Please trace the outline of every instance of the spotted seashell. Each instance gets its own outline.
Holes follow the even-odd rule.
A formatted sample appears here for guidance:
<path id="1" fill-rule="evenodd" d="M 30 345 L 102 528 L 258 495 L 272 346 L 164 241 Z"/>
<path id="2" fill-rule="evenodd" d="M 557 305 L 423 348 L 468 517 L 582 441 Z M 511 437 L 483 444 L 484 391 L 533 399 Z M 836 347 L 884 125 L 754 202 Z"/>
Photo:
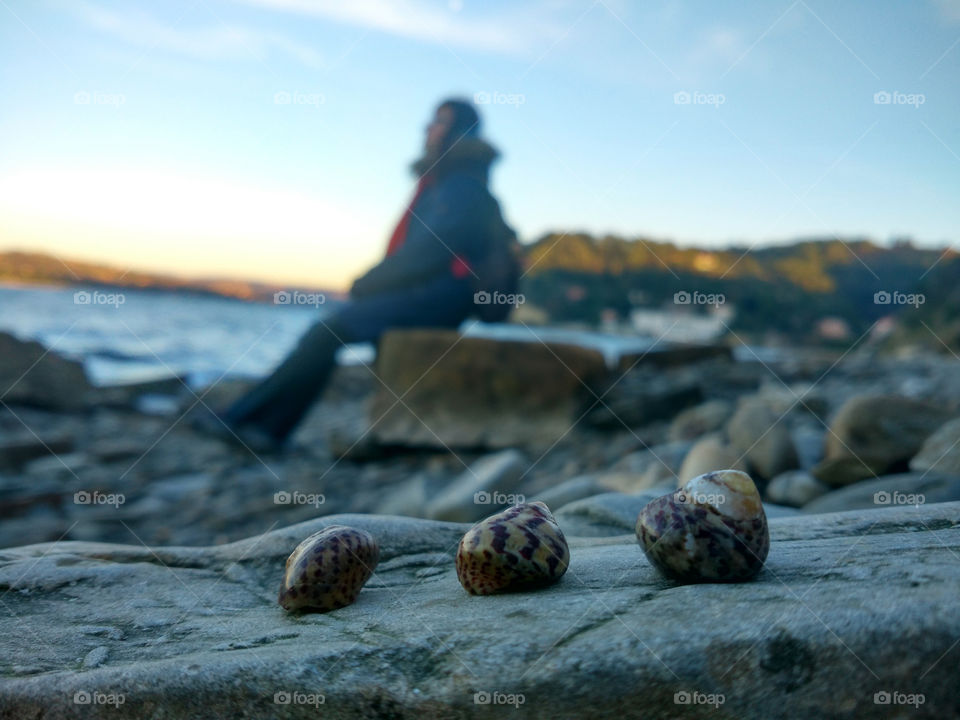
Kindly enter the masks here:
<path id="1" fill-rule="evenodd" d="M 362 587 L 371 576 L 379 558 L 379 547 L 374 537 L 364 530 L 335 524 L 313 534 L 300 543 L 286 561 L 284 576 L 278 598 L 279 604 L 288 611 L 311 611 L 326 612 L 352 604 L 357 598 Z"/>
<path id="2" fill-rule="evenodd" d="M 457 575 L 462 585 L 471 594 L 486 595 L 502 592 L 535 588 L 555 582 L 565 573 L 569 563 L 569 548 L 561 530 L 547 506 L 540 501 L 513 506 L 474 525 L 461 539 L 456 556 Z"/>
<path id="3" fill-rule="evenodd" d="M 684 583 L 703 582 L 730 582 L 748 579 L 760 571 L 769 551 L 769 531 L 760 496 L 754 482 L 746 473 L 729 469 L 707 473 L 691 479 L 676 491 L 651 501 L 640 512 L 635 531 L 649 561 L 667 577 Z"/>

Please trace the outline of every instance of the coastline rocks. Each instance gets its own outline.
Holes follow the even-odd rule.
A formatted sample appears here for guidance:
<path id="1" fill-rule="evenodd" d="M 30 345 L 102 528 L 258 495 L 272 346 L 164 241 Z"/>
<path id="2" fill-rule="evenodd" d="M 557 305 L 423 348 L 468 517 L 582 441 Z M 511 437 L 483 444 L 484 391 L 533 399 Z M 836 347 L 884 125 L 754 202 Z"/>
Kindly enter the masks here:
<path id="1" fill-rule="evenodd" d="M 762 397 L 750 396 L 741 401 L 736 412 L 727 424 L 727 433 L 734 451 L 744 456 L 750 469 L 764 480 L 769 480 L 781 473 L 798 467 L 798 458 L 783 413 L 776 413 Z"/>
<path id="2" fill-rule="evenodd" d="M 829 717 L 892 717 L 901 710 L 912 718 L 952 718 L 956 708 L 956 640 L 960 635 L 956 598 L 960 569 L 952 550 L 960 543 L 960 503 L 770 519 L 773 542 L 765 571 L 749 583 L 676 586 L 643 560 L 632 535 L 597 540 L 567 536 L 572 555 L 565 579 L 545 591 L 479 598 L 466 594 L 458 584 L 452 553 L 466 526 L 405 518 L 354 515 L 326 517 L 222 546 L 172 548 L 69 541 L 0 551 L 0 581 L 6 606 L 0 617 L 0 717 L 57 720 L 78 717 L 182 720 L 198 717 L 317 717 L 317 705 L 278 704 L 277 697 L 323 695 L 323 717 L 474 718 L 614 717 L 621 720 L 685 716 L 802 720 Z M 275 604 L 279 567 L 299 540 L 330 525 L 346 525 L 370 532 L 381 545 L 381 561 L 357 603 L 330 614 L 288 615 Z M 892 689 L 925 694 L 921 706 L 877 706 L 874 693 Z M 123 694 L 123 707 L 91 704 L 78 711 L 77 692 Z M 723 694 L 721 707 L 676 704 L 677 692 Z M 476 704 L 477 692 L 523 695 L 524 703 L 500 707 Z"/>
<path id="3" fill-rule="evenodd" d="M 644 368 L 638 368 L 613 378 L 613 385 L 597 394 L 603 399 L 582 420 L 587 424 L 603 428 L 639 427 L 655 421 L 672 417 L 680 410 L 699 403 L 703 398 L 699 378 L 688 375 L 680 375 Z"/>
<path id="4" fill-rule="evenodd" d="M 82 365 L 78 362 L 64 358 L 54 350 L 49 350 L 36 341 L 22 341 L 7 332 L 0 332 L 0 395 L 5 403 L 28 405 L 66 411 L 75 411 L 83 409 L 92 390 Z"/>
<path id="5" fill-rule="evenodd" d="M 819 497 L 831 491 L 831 488 L 806 471 L 802 470 L 791 470 L 777 476 L 766 485 L 765 496 L 771 502 L 791 507 L 800 508 Z"/>
<path id="6" fill-rule="evenodd" d="M 624 492 L 634 492 L 643 490 L 665 482 L 675 483 L 685 458 L 694 444 L 686 441 L 678 441 L 659 444 L 630 453 L 620 458 L 611 468 L 611 472 L 632 474 L 641 478 L 628 486 L 617 484 L 615 488 Z"/>
<path id="7" fill-rule="evenodd" d="M 802 508 L 804 513 L 827 513 L 901 506 L 910 509 L 917 509 L 916 505 L 960 501 L 960 475 L 950 475 L 927 471 L 890 475 L 857 482 L 819 497 Z"/>
<path id="8" fill-rule="evenodd" d="M 705 434 L 721 430 L 733 413 L 733 404 L 724 400 L 711 400 L 682 411 L 672 420 L 669 431 L 669 438 L 673 441 L 692 441 Z"/>
<path id="9" fill-rule="evenodd" d="M 474 462 L 446 487 L 426 508 L 426 516 L 432 519 L 454 522 L 473 522 L 487 515 L 493 510 L 513 504 L 515 500 L 515 491 L 527 467 L 526 458 L 519 451 L 511 449 L 485 456 Z"/>
<path id="10" fill-rule="evenodd" d="M 951 416 L 948 411 L 930 403 L 901 396 L 889 395 L 860 395 L 852 398 L 842 406 L 833 420 L 826 436 L 824 458 L 813 470 L 814 476 L 832 486 L 839 487 L 867 478 L 907 469 L 907 463 L 920 449 L 925 440 Z"/>
<path id="11" fill-rule="evenodd" d="M 728 468 L 742 471 L 746 471 L 747 467 L 740 454 L 723 441 L 723 437 L 718 432 L 703 437 L 695 443 L 684 459 L 678 477 L 678 486 L 698 476 L 719 468 Z"/>
<path id="12" fill-rule="evenodd" d="M 910 469 L 916 471 L 934 470 L 938 472 L 960 475 L 960 418 L 955 418 L 942 426 L 930 436 L 926 440 L 918 453 L 910 460 Z"/>

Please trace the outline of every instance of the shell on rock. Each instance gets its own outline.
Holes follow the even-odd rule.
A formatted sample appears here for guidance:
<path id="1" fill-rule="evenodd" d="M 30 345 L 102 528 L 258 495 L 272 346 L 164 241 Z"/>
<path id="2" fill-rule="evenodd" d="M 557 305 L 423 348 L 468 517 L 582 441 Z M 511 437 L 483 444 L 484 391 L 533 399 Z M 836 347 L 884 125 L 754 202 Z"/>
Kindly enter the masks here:
<path id="1" fill-rule="evenodd" d="M 288 558 L 278 598 L 279 604 L 288 611 L 308 611 L 327 612 L 352 604 L 357 598 L 362 587 L 371 576 L 379 558 L 379 546 L 373 536 L 364 530 L 335 524 L 324 529 L 303 540 Z"/>
<path id="2" fill-rule="evenodd" d="M 649 561 L 664 575 L 679 582 L 734 582 L 748 579 L 760 571 L 769 551 L 769 529 L 759 493 L 749 474 L 729 469 L 706 473 L 693 478 L 674 492 L 655 499 L 646 505 L 640 513 L 636 525 L 637 537 Z"/>
<path id="3" fill-rule="evenodd" d="M 555 582 L 566 572 L 570 558 L 568 545 L 560 528 L 547 506 L 540 501 L 516 505 L 489 517 L 473 526 L 460 541 L 456 558 L 457 575 L 462 585 L 470 594 L 487 595 L 502 592 L 530 589 Z"/>

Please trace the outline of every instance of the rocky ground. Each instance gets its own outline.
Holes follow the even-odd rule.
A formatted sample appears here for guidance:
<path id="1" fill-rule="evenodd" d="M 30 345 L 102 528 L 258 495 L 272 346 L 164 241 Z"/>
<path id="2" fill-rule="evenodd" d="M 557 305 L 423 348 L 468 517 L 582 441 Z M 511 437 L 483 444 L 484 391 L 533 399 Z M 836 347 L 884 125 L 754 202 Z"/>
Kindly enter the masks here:
<path id="1" fill-rule="evenodd" d="M 193 432 L 185 418 L 201 403 L 220 408 L 246 386 L 234 380 L 193 392 L 177 378 L 135 386 L 91 388 L 78 365 L 0 333 L 0 549 L 0 576 L 0 597 L 6 607 L 0 716 L 72 717 L 65 694 L 123 689 L 135 717 L 186 717 L 197 692 L 218 697 L 215 716 L 277 715 L 276 692 L 325 692 L 329 717 L 462 717 L 495 710 L 471 704 L 472 692 L 527 693 L 516 717 L 555 717 L 562 706 L 574 716 L 715 717 L 948 717 L 960 714 L 957 694 L 941 673 L 958 671 L 960 631 L 945 614 L 960 587 L 958 525 L 960 486 L 960 360 L 950 355 L 877 356 L 870 352 L 779 351 L 658 347 L 609 367 L 597 353 L 576 348 L 527 346 L 423 332 L 387 338 L 377 368 L 343 367 L 285 455 L 260 457 Z M 747 469 L 761 488 L 775 532 L 768 568 L 756 584 L 673 588 L 657 579 L 629 534 L 642 503 L 699 473 L 727 467 Z M 575 548 L 570 576 L 550 592 L 506 599 L 469 599 L 458 587 L 449 559 L 464 526 L 522 498 L 547 501 Z M 374 514 L 350 522 L 381 529 L 387 539 L 381 568 L 356 606 L 328 616 L 288 620 L 274 603 L 284 555 L 304 536 L 338 513 Z M 874 692 L 925 693 L 923 707 L 876 706 Z M 672 703 L 677 692 L 726 695 L 723 706 Z M 408 608 L 429 609 L 437 627 L 426 628 Z M 600 681 L 608 701 L 587 711 L 600 695 L 586 688 Z M 316 709 L 289 705 L 285 717 Z"/>

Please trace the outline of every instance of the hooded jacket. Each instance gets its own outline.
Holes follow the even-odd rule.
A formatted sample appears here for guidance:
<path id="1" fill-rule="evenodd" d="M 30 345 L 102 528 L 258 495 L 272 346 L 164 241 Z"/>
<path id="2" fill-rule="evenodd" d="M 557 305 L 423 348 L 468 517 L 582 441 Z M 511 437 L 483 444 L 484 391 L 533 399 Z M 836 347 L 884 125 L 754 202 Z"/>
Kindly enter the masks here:
<path id="1" fill-rule="evenodd" d="M 503 223 L 499 205 L 488 189 L 489 167 L 498 156 L 496 149 L 480 138 L 466 137 L 456 143 L 436 160 L 424 158 L 413 164 L 413 171 L 421 178 L 417 193 L 391 240 L 388 256 L 353 283 L 350 296 L 358 298 L 380 293 L 398 291 L 428 283 L 441 276 L 468 277 L 474 274 L 471 267 L 486 256 L 491 236 Z"/>

